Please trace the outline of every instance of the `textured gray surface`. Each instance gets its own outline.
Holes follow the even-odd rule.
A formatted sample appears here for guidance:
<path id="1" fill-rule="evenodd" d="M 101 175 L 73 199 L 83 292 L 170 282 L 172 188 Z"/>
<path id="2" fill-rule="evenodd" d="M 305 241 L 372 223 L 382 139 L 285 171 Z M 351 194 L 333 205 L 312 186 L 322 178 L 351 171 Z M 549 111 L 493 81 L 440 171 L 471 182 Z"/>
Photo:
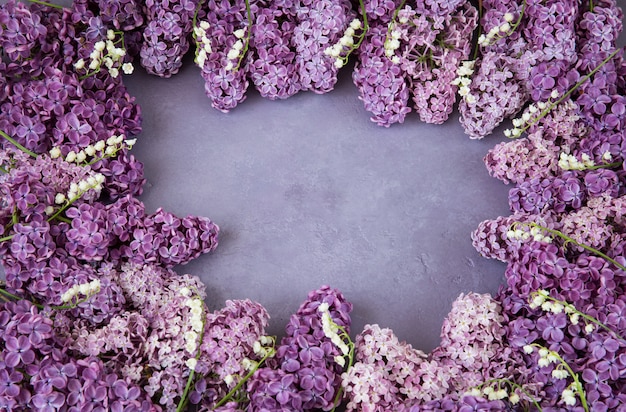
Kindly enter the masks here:
<path id="1" fill-rule="evenodd" d="M 385 129 L 372 124 L 362 106 L 347 69 L 342 72 L 337 89 L 326 95 L 302 93 L 283 101 L 268 101 L 250 89 L 247 100 L 227 115 L 211 108 L 198 69 L 188 63 L 179 74 L 169 79 L 152 78 L 139 71 L 126 81 L 144 111 L 144 130 L 133 152 L 143 161 L 149 183 L 142 198 L 150 211 L 160 206 L 181 216 L 189 214 L 208 216 L 222 228 L 219 249 L 177 270 L 200 276 L 208 288 L 210 309 L 220 308 L 226 299 L 250 298 L 264 304 L 272 318 L 269 333 L 281 335 L 290 314 L 296 311 L 308 292 L 326 283 L 341 290 L 354 305 L 353 335 L 369 322 L 393 329 L 399 337 L 426 351 L 438 345 L 441 323 L 454 299 L 462 292 L 495 292 L 503 277 L 504 265 L 481 258 L 471 245 L 470 233 L 482 220 L 508 214 L 507 187 L 489 176 L 481 159 L 500 137 L 471 142 L 463 133 L 455 114 L 445 125 L 426 125 L 413 115 L 404 124 Z"/>

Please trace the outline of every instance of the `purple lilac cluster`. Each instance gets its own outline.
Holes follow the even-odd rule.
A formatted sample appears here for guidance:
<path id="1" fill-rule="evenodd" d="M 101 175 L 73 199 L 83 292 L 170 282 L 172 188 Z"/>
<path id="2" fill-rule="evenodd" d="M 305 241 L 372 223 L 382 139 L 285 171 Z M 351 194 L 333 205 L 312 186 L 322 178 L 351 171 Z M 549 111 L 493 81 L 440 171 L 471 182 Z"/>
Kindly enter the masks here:
<path id="1" fill-rule="evenodd" d="M 460 122 L 469 138 L 479 139 L 489 134 L 506 118 L 518 112 L 528 99 L 528 92 L 524 83 L 528 74 L 526 56 L 519 58 L 496 52 L 490 51 L 483 53 L 481 58 L 474 63 L 474 73 L 471 79 L 468 93 L 460 101 L 458 107 L 460 115 Z"/>
<path id="2" fill-rule="evenodd" d="M 327 305 L 331 320 L 348 334 L 351 322 L 350 314 L 352 306 L 339 291 L 323 285 L 320 289 L 311 292 L 295 314 L 291 318 L 286 327 L 286 336 L 282 339 L 275 356 L 267 366 L 258 369 L 247 383 L 247 390 L 250 401 L 249 410 L 258 411 L 295 411 L 330 410 L 337 406 L 337 395 L 340 390 L 343 368 L 335 358 L 344 355 L 333 341 L 324 332 L 320 305 Z"/>
<path id="3" fill-rule="evenodd" d="M 207 314 L 205 322 L 203 339 L 200 348 L 201 353 L 195 371 L 203 376 L 195 382 L 190 397 L 190 403 L 212 410 L 238 385 L 242 386 L 246 376 L 263 358 L 267 345 L 265 338 L 265 328 L 268 324 L 269 315 L 263 306 L 258 303 L 248 300 L 226 301 L 225 307 L 212 313 Z M 232 396 L 233 401 L 238 400 L 242 393 L 237 393 Z"/>
<path id="4" fill-rule="evenodd" d="M 247 88 L 250 80 L 262 96 L 273 100 L 287 98 L 302 90 L 311 90 L 318 93 L 324 93 L 333 89 L 338 69 L 331 58 L 324 54 L 324 50 L 338 40 L 354 15 L 350 2 L 346 0 L 320 0 L 300 2 L 282 1 L 278 2 L 250 1 L 249 15 L 244 1 L 239 1 L 232 5 L 227 2 L 211 1 L 199 11 L 197 26 L 208 23 L 203 35 L 196 38 L 198 52 L 204 56 L 195 62 L 201 67 L 207 95 L 210 99 L 213 107 L 226 112 L 232 109 L 245 99 Z"/>
<path id="5" fill-rule="evenodd" d="M 381 24 L 377 25 L 370 21 L 370 27 L 359 50 L 359 56 L 352 74 L 353 82 L 359 90 L 359 98 L 363 103 L 366 111 L 371 112 L 370 120 L 381 126 L 389 127 L 391 124 L 403 122 L 406 116 L 411 110 L 409 106 L 410 90 L 405 79 L 404 73 L 400 65 L 393 62 L 385 56 L 383 47 L 387 34 L 386 26 Z"/>
<path id="6" fill-rule="evenodd" d="M 238 40 L 234 33 L 237 30 L 244 30 L 247 26 L 247 17 L 245 2 L 241 0 L 237 0 L 232 5 L 229 1 L 210 0 L 200 10 L 198 17 L 198 22 L 205 21 L 209 23 L 205 33 L 208 40 L 209 50 L 205 63 L 198 62 L 201 69 L 201 74 L 205 82 L 205 91 L 211 102 L 211 106 L 226 113 L 238 104 L 245 100 L 249 81 L 244 70 L 234 70 L 234 64 L 231 70 L 227 69 L 228 61 L 228 54 Z M 198 47 L 201 47 L 201 40 L 197 39 Z"/>
<path id="7" fill-rule="evenodd" d="M 296 21 L 295 6 L 289 2 L 256 2 L 255 18 L 250 30 L 251 32 L 246 68 L 249 72 L 249 76 L 255 87 L 259 91 L 260 95 L 271 100 L 288 98 L 298 92 L 301 87 L 296 61 L 295 40 Z"/>
<path id="8" fill-rule="evenodd" d="M 457 71 L 462 61 L 467 60 L 471 50 L 471 36 L 477 24 L 478 12 L 469 2 L 432 1 L 419 4 L 415 11 L 407 6 L 398 13 L 398 22 L 393 27 L 401 32 L 400 63 L 404 71 L 411 90 L 414 107 L 423 122 L 440 124 L 446 121 L 452 112 L 456 97 L 457 88 L 452 83 L 457 76 Z M 399 22 L 406 20 L 404 24 Z"/>
<path id="9" fill-rule="evenodd" d="M 456 86 L 452 84 L 461 61 L 466 60 L 470 52 L 470 37 L 477 23 L 477 11 L 470 3 L 452 2 L 420 2 L 414 7 L 407 5 L 395 14 L 400 2 L 366 2 L 365 9 L 368 17 L 369 29 L 364 42 L 359 50 L 359 57 L 353 72 L 353 80 L 360 93 L 359 99 L 363 101 L 366 110 L 373 114 L 371 120 L 383 127 L 402 122 L 412 106 L 418 113 L 422 121 L 433 123 L 443 123 L 451 113 L 456 99 Z M 413 105 L 409 104 L 409 98 L 413 99 Z"/>
<path id="10" fill-rule="evenodd" d="M 466 77 L 469 81 L 468 92 L 459 102 L 460 121 L 466 133 L 470 138 L 479 139 L 491 133 L 504 119 L 518 112 L 528 99 L 528 72 L 537 58 L 529 49 L 527 41 L 521 34 L 520 26 L 518 29 L 497 35 L 495 39 L 490 39 L 481 44 L 481 55 L 474 60 L 472 77 Z M 483 35 L 493 30 L 498 32 L 500 25 L 512 23 L 523 16 L 521 5 L 514 1 L 495 1 L 487 0 L 482 3 L 482 17 L 480 23 Z M 510 22 L 504 17 L 509 16 Z M 519 23 L 523 28 L 523 21 Z"/>
<path id="11" fill-rule="evenodd" d="M 92 356 L 75 357 L 64 343 L 49 316 L 27 301 L 0 303 L 0 339 L 4 349 L 0 355 L 0 361 L 3 366 L 0 370 L 0 409 L 10 411 L 38 410 L 43 411 L 61 410 L 71 412 L 90 410 L 102 410 L 121 411 L 125 410 L 146 411 L 155 410 L 151 401 L 138 385 L 107 369 L 101 359 Z"/>
<path id="12" fill-rule="evenodd" d="M 198 7 L 198 0 L 183 0 L 173 1 L 147 0 L 144 5 L 144 10 L 146 18 L 146 22 L 142 32 L 143 36 L 143 41 L 140 53 L 141 64 L 149 73 L 165 77 L 169 77 L 177 72 L 182 66 L 182 61 L 190 46 L 189 38 L 192 31 L 192 23 Z"/>
<path id="13" fill-rule="evenodd" d="M 507 183 L 516 183 L 509 196 L 513 215 L 483 222 L 473 234 L 474 245 L 482 255 L 506 261 L 506 284 L 501 287 L 496 298 L 502 305 L 506 343 L 517 355 L 507 367 L 524 367 L 524 372 L 514 376 L 514 381 L 525 388 L 532 385 L 535 398 L 542 408 L 581 407 L 583 400 L 595 410 L 617 410 L 625 404 L 624 383 L 617 371 L 623 368 L 626 357 L 624 295 L 626 280 L 623 240 L 626 229 L 620 216 L 624 209 L 623 130 L 620 117 L 624 88 L 617 79 L 623 65 L 618 53 L 576 90 L 571 101 L 565 101 L 554 108 L 544 118 L 528 127 L 528 138 L 499 145 L 486 156 L 485 161 L 491 174 Z M 596 68 L 614 49 L 614 33 L 621 31 L 621 13 L 614 2 L 598 2 L 591 11 L 581 4 L 580 19 L 575 20 L 577 37 L 588 56 L 579 51 L 573 72 L 566 64 L 546 82 L 546 90 L 555 89 L 560 93 Z M 563 373 L 563 363 L 546 362 L 536 347 L 556 353 L 572 372 Z M 536 303 L 538 290 L 560 303 L 555 306 Z M 577 378 L 582 384 L 582 392 L 569 399 L 565 394 Z M 537 232 L 520 222 L 535 222 L 541 227 Z M 584 31 L 593 26 L 594 35 Z M 593 54 L 587 42 L 595 44 Z M 525 229 L 530 235 L 518 237 Z"/>
<path id="14" fill-rule="evenodd" d="M 325 93 L 331 91 L 336 83 L 338 70 L 333 61 L 324 52 L 326 48 L 331 46 L 339 40 L 351 21 L 356 15 L 349 0 L 307 0 L 300 2 L 296 2 L 295 9 L 298 24 L 293 34 L 293 40 L 296 51 L 296 66 L 302 90 L 309 90 L 319 93 Z"/>
<path id="15" fill-rule="evenodd" d="M 588 125 L 597 131 L 607 135 L 624 132 L 626 109 L 626 102 L 624 82 L 617 79 L 623 76 L 626 64 L 620 51 L 617 56 L 602 66 L 587 82 L 583 83 L 577 92 L 575 100 L 579 107 L 581 115 Z M 623 13 L 614 0 L 600 1 L 592 10 L 585 10 L 578 23 L 577 32 L 579 43 L 578 61 L 576 65 L 577 73 L 581 76 L 586 75 L 600 66 L 603 61 L 615 50 L 617 38 L 622 29 Z"/>
<path id="16" fill-rule="evenodd" d="M 166 267 L 182 264 L 217 247 L 218 227 L 207 218 L 191 216 L 181 219 L 160 209 L 147 215 L 143 203 L 129 195 L 108 204 L 100 203 L 97 189 L 88 190 L 70 204 L 68 200 L 58 205 L 57 197 L 66 193 L 73 185 L 77 186 L 95 176 L 92 170 L 58 158 L 53 159 L 46 155 L 40 155 L 35 158 L 21 152 L 3 151 L 2 165 L 8 172 L 0 177 L 0 191 L 4 205 L 2 215 L 3 241 L 0 246 L 8 286 L 14 290 L 29 294 L 39 301 L 59 305 L 60 294 L 78 281 L 64 272 L 71 270 L 85 273 L 85 281 L 91 281 L 95 276 L 93 266 L 99 262 L 156 262 Z"/>
<path id="17" fill-rule="evenodd" d="M 100 140 L 105 140 L 114 135 L 134 136 L 141 131 L 141 112 L 119 77 L 115 78 L 104 69 L 85 79 L 73 66 L 79 59 L 88 57 L 97 41 L 106 39 L 107 29 L 99 17 L 94 16 L 81 2 L 76 2 L 71 9 L 62 10 L 35 5 L 30 9 L 21 2 L 10 1 L 0 7 L 0 18 L 23 26 L 32 25 L 26 32 L 39 30 L 40 21 L 46 20 L 44 35 L 33 38 L 32 43 L 22 44 L 24 36 L 14 36 L 8 31 L 1 31 L 0 40 L 6 49 L 19 48 L 24 56 L 9 63 L 1 63 L 0 69 L 4 75 L 5 86 L 1 101 L 0 129 L 26 148 L 37 153 L 44 153 L 56 146 L 64 157 L 71 151 L 77 152 Z M 115 159 L 107 158 L 92 166 L 106 177 L 105 190 L 113 198 L 127 194 L 140 194 L 143 186 L 143 167 L 133 156 L 123 151 Z M 2 138 L 1 147 L 6 148 L 10 144 Z"/>

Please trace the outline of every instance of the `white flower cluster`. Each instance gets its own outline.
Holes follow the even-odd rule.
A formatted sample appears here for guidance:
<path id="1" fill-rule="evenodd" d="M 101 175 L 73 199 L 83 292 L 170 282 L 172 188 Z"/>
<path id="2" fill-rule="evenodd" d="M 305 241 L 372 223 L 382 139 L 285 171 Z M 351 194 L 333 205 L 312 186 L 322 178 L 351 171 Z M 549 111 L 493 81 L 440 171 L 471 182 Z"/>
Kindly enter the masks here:
<path id="1" fill-rule="evenodd" d="M 520 137 L 523 132 L 532 124 L 533 124 L 546 114 L 544 112 L 559 96 L 557 89 L 551 92 L 550 100 L 547 102 L 538 102 L 535 104 L 530 104 L 520 118 L 513 119 L 512 122 L 514 128 L 504 130 L 505 137 L 514 138 Z"/>
<path id="2" fill-rule="evenodd" d="M 459 87 L 458 92 L 461 97 L 468 103 L 471 104 L 476 102 L 476 97 L 470 93 L 470 88 L 471 80 L 470 76 L 474 73 L 475 60 L 471 60 L 469 61 L 463 61 L 461 65 L 457 70 L 457 77 L 451 83 Z"/>
<path id="3" fill-rule="evenodd" d="M 537 290 L 533 295 L 529 305 L 531 309 L 541 307 L 542 310 L 556 314 L 566 313 L 569 317 L 570 322 L 575 325 L 579 323 L 581 314 L 572 304 L 555 300 L 549 296 L 549 292 L 545 290 Z M 588 333 L 594 332 L 595 328 L 593 324 L 589 323 L 585 326 L 585 332 Z"/>
<path id="4" fill-rule="evenodd" d="M 481 34 L 477 40 L 479 45 L 483 46 L 487 46 L 498 40 L 511 34 L 514 29 L 511 24 L 514 18 L 513 14 L 509 12 L 506 12 L 503 17 L 504 22 L 501 25 L 492 27 L 487 34 Z"/>
<path id="5" fill-rule="evenodd" d="M 559 167 L 564 170 L 585 170 L 596 166 L 595 162 L 592 160 L 588 154 L 584 153 L 581 155 L 581 159 L 579 160 L 573 155 L 561 152 L 558 163 Z M 603 159 L 608 163 L 612 162 L 612 157 L 611 152 L 607 151 L 603 154 Z"/>
<path id="6" fill-rule="evenodd" d="M 477 388 L 472 388 L 468 394 L 475 397 L 480 397 L 484 396 L 490 401 L 498 400 L 507 399 L 511 402 L 511 404 L 515 405 L 520 402 L 520 398 L 518 394 L 514 392 L 509 394 L 507 390 L 504 386 L 498 385 L 498 387 L 486 386 L 481 390 Z"/>
<path id="7" fill-rule="evenodd" d="M 558 163 L 559 167 L 564 170 L 584 170 L 590 167 L 596 166 L 595 164 L 588 154 L 584 153 L 581 156 L 581 160 L 578 160 L 574 155 L 561 152 Z"/>
<path id="8" fill-rule="evenodd" d="M 207 33 L 208 28 L 209 30 L 210 24 L 206 21 L 201 21 L 198 26 L 194 27 L 193 33 L 196 40 L 196 56 L 194 61 L 199 67 L 203 67 L 209 54 L 212 54 L 211 40 Z"/>
<path id="9" fill-rule="evenodd" d="M 204 320 L 203 322 L 204 312 L 203 303 L 201 299 L 197 297 L 191 297 L 192 293 L 190 289 L 186 287 L 182 287 L 179 292 L 183 296 L 188 298 L 185 302 L 185 306 L 190 309 L 190 320 L 189 324 L 191 328 L 184 333 L 185 349 L 191 354 L 195 354 L 197 349 L 200 336 L 199 334 L 203 332 L 204 326 Z M 197 360 L 194 356 L 186 360 L 186 366 L 195 371 L 197 364 Z"/>
<path id="10" fill-rule="evenodd" d="M 241 58 L 244 52 L 244 44 L 243 39 L 246 34 L 246 29 L 238 29 L 233 33 L 237 40 L 233 45 L 226 55 L 228 62 L 224 69 L 229 70 L 237 70 L 239 67 Z"/>
<path id="11" fill-rule="evenodd" d="M 321 313 L 322 327 L 325 336 L 331 339 L 332 343 L 339 348 L 343 356 L 339 355 L 335 356 L 334 361 L 342 367 L 345 366 L 345 357 L 349 354 L 350 350 L 348 346 L 344 341 L 339 334 L 340 330 L 339 326 L 332 320 L 329 311 L 329 305 L 325 302 L 319 305 L 318 310 Z"/>
<path id="12" fill-rule="evenodd" d="M 90 190 L 95 190 L 98 194 L 101 190 L 105 179 L 104 175 L 100 173 L 97 173 L 89 177 L 78 182 L 72 182 L 68 191 L 66 194 L 61 193 L 57 193 L 55 197 L 55 203 L 59 205 L 69 202 L 70 203 L 81 197 L 84 193 Z"/>
<path id="13" fill-rule="evenodd" d="M 511 229 L 507 231 L 506 235 L 508 239 L 526 241 L 530 240 L 547 243 L 552 243 L 552 238 L 547 235 L 545 235 L 541 228 L 535 226 L 531 226 L 529 230 L 522 228 Z"/>
<path id="14" fill-rule="evenodd" d="M 395 54 L 396 50 L 400 47 L 400 39 L 402 34 L 399 30 L 390 28 L 386 38 L 384 44 L 385 55 L 395 64 L 400 64 L 400 57 Z"/>
<path id="15" fill-rule="evenodd" d="M 363 27 L 361 21 L 355 18 L 350 23 L 344 32 L 343 36 L 339 40 L 338 42 L 333 45 L 328 47 L 324 50 L 324 54 L 329 56 L 335 59 L 334 65 L 338 68 L 343 67 L 347 61 L 347 56 L 353 51 L 355 42 L 354 43 L 355 32 Z"/>
<path id="16" fill-rule="evenodd" d="M 573 389 L 575 387 L 575 383 L 573 382 L 562 392 L 561 396 L 561 400 L 566 404 L 564 405 L 573 406 L 576 404 L 576 395 Z"/>
<path id="17" fill-rule="evenodd" d="M 564 368 L 563 360 L 558 356 L 556 352 L 550 350 L 544 347 L 539 347 L 538 355 L 539 353 L 538 366 L 541 367 L 546 367 L 553 363 L 558 364 L 552 372 L 551 374 L 554 379 L 567 379 L 570 375 L 569 371 Z M 566 405 L 571 406 L 576 405 L 576 388 L 582 389 L 582 387 L 575 377 L 575 381 L 570 384 L 566 389 L 564 389 L 561 395 L 561 399 Z M 527 354 L 532 354 L 536 347 L 532 345 L 525 345 L 522 350 Z"/>
<path id="18" fill-rule="evenodd" d="M 65 157 L 65 161 L 69 163 L 75 163 L 79 165 L 84 165 L 89 157 L 91 161 L 95 158 L 99 160 L 108 157 L 114 157 L 118 152 L 124 148 L 132 149 L 137 139 L 125 139 L 122 134 L 109 137 L 107 140 L 100 140 L 93 144 L 91 144 L 79 151 L 69 151 Z M 58 158 L 62 155 L 61 150 L 57 147 L 53 147 L 49 153 L 52 159 Z"/>
<path id="19" fill-rule="evenodd" d="M 81 70 L 87 67 L 87 76 L 99 71 L 103 64 L 114 79 L 119 76 L 119 64 L 127 53 L 123 48 L 117 47 L 114 41 L 117 33 L 110 29 L 107 32 L 107 41 L 102 40 L 95 43 L 94 47 L 89 57 L 90 61 L 88 65 L 83 58 L 79 59 L 74 65 L 77 70 Z M 125 74 L 132 74 L 134 68 L 131 63 L 127 62 L 120 65 L 122 70 Z"/>
<path id="20" fill-rule="evenodd" d="M 100 291 L 101 285 L 99 279 L 95 279 L 90 282 L 78 285 L 76 284 L 62 294 L 61 298 L 62 302 L 66 303 L 71 302 L 74 298 L 80 294 L 87 298 L 96 294 Z"/>

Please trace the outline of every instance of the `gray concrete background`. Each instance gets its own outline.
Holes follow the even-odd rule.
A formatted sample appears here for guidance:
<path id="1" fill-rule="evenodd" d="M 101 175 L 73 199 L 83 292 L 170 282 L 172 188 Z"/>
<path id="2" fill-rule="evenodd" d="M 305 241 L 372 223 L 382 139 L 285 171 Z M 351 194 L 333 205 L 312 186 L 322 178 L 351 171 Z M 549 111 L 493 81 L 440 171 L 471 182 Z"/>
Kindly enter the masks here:
<path id="1" fill-rule="evenodd" d="M 142 198 L 150 211 L 160 206 L 179 215 L 196 214 L 212 218 L 222 229 L 219 249 L 177 270 L 200 276 L 208 287 L 210 309 L 220 308 L 226 299 L 250 298 L 264 304 L 272 318 L 269 332 L 279 335 L 308 292 L 326 283 L 341 290 L 354 305 L 353 333 L 360 331 L 367 322 L 392 328 L 400 338 L 428 351 L 438 344 L 442 320 L 449 311 L 453 300 L 462 292 L 495 292 L 503 278 L 504 264 L 483 259 L 471 246 L 470 233 L 482 220 L 508 214 L 507 187 L 489 176 L 481 158 L 501 139 L 497 136 L 474 142 L 464 135 L 455 115 L 444 125 L 424 125 L 414 114 L 404 124 L 382 129 L 369 121 L 347 69 L 342 72 L 337 88 L 327 95 L 302 93 L 283 101 L 268 101 L 249 89 L 247 100 L 227 115 L 213 109 L 203 90 L 203 81 L 197 68 L 188 63 L 179 74 L 167 80 L 147 76 L 139 71 L 126 81 L 144 111 L 144 131 L 133 151 L 144 164 L 148 185 Z"/>

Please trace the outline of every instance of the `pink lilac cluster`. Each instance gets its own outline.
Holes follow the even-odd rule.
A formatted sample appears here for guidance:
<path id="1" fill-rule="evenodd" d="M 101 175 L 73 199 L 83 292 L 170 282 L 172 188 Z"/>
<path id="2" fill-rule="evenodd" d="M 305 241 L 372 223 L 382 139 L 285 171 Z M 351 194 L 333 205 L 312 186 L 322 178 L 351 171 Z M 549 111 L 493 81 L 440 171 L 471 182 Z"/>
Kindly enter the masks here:
<path id="1" fill-rule="evenodd" d="M 390 329 L 382 329 L 377 325 L 368 325 L 356 338 L 355 364 L 342 377 L 348 403 L 347 410 L 360 410 L 379 411 L 460 410 L 473 403 L 481 404 L 488 401 L 479 397 L 464 396 L 473 387 L 477 387 L 492 379 L 507 379 L 516 376 L 521 371 L 510 366 L 515 364 L 509 359 L 517 356 L 504 344 L 504 329 L 500 305 L 488 295 L 471 294 L 459 296 L 453 304 L 452 310 L 444 322 L 441 335 L 441 344 L 429 356 L 398 340 Z M 491 404 L 492 408 L 503 407 L 504 403 L 496 402 Z"/>
<path id="2" fill-rule="evenodd" d="M 451 113 L 456 99 L 457 87 L 452 84 L 461 61 L 466 60 L 470 51 L 470 37 L 477 23 L 477 11 L 470 3 L 432 1 L 420 2 L 413 7 L 408 5 L 396 12 L 400 5 L 393 2 L 366 2 L 365 8 L 368 15 L 369 29 L 364 42 L 359 50 L 358 59 L 353 72 L 353 80 L 358 89 L 366 110 L 372 113 L 371 121 L 383 126 L 403 122 L 412 105 L 418 113 L 422 121 L 433 123 L 443 123 Z M 409 104 L 409 98 L 413 99 L 413 104 Z"/>
<path id="3" fill-rule="evenodd" d="M 331 320 L 348 334 L 351 322 L 350 315 L 352 306 L 339 291 L 328 286 L 323 286 L 317 290 L 311 292 L 295 314 L 291 318 L 285 329 L 286 333 L 276 351 L 276 355 L 266 367 L 259 368 L 247 383 L 247 390 L 250 402 L 248 411 L 296 411 L 330 410 L 337 406 L 343 368 L 335 358 L 344 355 L 324 330 L 320 305 L 326 305 Z"/>
<path id="4" fill-rule="evenodd" d="M 426 354 L 413 348 L 410 344 L 399 341 L 392 330 L 375 325 L 366 325 L 355 339 L 355 362 L 349 370 L 342 375 L 342 385 L 347 403 L 345 411 L 386 411 L 391 410 L 398 411 L 407 410 L 407 404 L 422 396 L 428 396 L 427 392 L 432 386 L 425 386 L 425 392 L 419 385 L 419 377 L 420 365 L 424 362 L 428 363 Z"/>
<path id="5" fill-rule="evenodd" d="M 42 311 L 25 299 L 15 302 L 0 302 L 0 340 L 4 349 L 0 355 L 0 361 L 3 366 L 0 370 L 0 409 L 8 411 L 25 411 L 29 410 L 50 411 L 54 410 L 71 412 L 103 410 L 118 411 L 155 411 L 154 406 L 140 386 L 108 369 L 100 358 L 91 356 L 76 357 L 64 342 L 47 313 Z"/>
<path id="6" fill-rule="evenodd" d="M 205 81 L 205 90 L 213 107 L 225 112 L 230 110 L 245 99 L 247 88 L 251 80 L 262 96 L 273 100 L 287 98 L 302 90 L 311 90 L 318 93 L 324 93 L 333 89 L 338 69 L 334 64 L 334 60 L 324 53 L 325 49 L 337 42 L 355 14 L 348 0 L 320 0 L 300 2 L 282 1 L 278 2 L 250 1 L 250 22 L 244 0 L 231 5 L 227 2 L 211 1 L 201 8 L 198 17 L 198 27 L 204 22 L 208 23 L 203 35 L 196 39 L 197 47 L 205 57 L 196 60 Z"/>
<path id="7" fill-rule="evenodd" d="M 144 393 L 165 410 L 175 409 L 185 388 L 190 370 L 187 363 L 188 359 L 196 357 L 198 333 L 192 328 L 193 308 L 189 300 L 197 299 L 200 303 L 205 297 L 204 285 L 197 278 L 187 275 L 180 275 L 158 266 L 126 264 L 116 271 L 111 265 L 101 268 L 101 279 L 108 276 L 122 291 L 126 303 L 105 324 L 97 325 L 75 316 L 73 312 L 82 310 L 80 306 L 73 311 L 58 313 L 54 320 L 59 335 L 65 335 L 66 346 L 80 356 L 94 356 L 104 359 L 103 366 L 108 371 L 143 389 Z M 191 350 L 189 344 L 192 339 Z"/>
<path id="8" fill-rule="evenodd" d="M 199 405 L 201 410 L 221 410 L 216 408 L 216 404 L 226 397 L 237 385 L 241 386 L 253 366 L 262 360 L 263 356 L 259 348 L 266 347 L 261 342 L 265 336 L 265 328 L 268 324 L 269 315 L 264 307 L 258 303 L 247 300 L 228 300 L 224 307 L 206 316 L 202 343 L 199 349 L 201 353 L 195 370 L 201 377 L 194 382 L 193 389 L 190 394 L 190 404 Z M 235 402 L 242 393 L 238 393 L 233 396 Z"/>

